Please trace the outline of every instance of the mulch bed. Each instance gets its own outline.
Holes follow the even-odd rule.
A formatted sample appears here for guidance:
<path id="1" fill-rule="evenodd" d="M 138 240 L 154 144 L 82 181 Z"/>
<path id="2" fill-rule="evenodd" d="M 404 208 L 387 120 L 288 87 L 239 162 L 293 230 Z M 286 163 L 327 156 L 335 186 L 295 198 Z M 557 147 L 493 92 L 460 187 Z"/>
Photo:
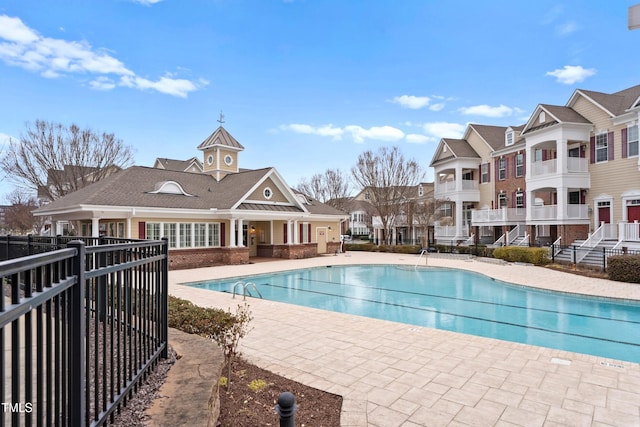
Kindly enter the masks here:
<path id="1" fill-rule="evenodd" d="M 304 385 L 253 365 L 240 358 L 235 358 L 232 365 L 231 384 L 229 391 L 224 386 L 220 388 L 220 401 L 221 407 L 218 427 L 231 427 L 279 426 L 279 418 L 274 409 L 280 394 L 287 391 L 293 393 L 298 408 L 294 418 L 296 426 L 321 427 L 339 427 L 342 402 L 342 397 L 313 388 Z"/>

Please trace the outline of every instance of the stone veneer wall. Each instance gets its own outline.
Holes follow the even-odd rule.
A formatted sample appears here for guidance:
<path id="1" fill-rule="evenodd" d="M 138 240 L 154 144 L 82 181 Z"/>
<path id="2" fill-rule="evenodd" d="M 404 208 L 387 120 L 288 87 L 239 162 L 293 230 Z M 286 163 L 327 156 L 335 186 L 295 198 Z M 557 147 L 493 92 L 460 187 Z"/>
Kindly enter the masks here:
<path id="1" fill-rule="evenodd" d="M 295 244 L 289 245 L 285 244 L 279 245 L 259 245 L 257 249 L 257 255 L 260 257 L 279 258 L 286 259 L 296 259 L 309 258 L 317 256 L 317 243 L 309 243 L 307 244 Z"/>

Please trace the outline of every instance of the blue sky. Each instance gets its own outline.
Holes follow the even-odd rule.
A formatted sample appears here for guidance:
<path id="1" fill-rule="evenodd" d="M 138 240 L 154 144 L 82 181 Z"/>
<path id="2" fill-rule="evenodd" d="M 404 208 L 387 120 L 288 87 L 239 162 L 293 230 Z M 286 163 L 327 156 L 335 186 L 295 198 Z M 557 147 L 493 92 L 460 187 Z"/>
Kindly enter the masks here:
<path id="1" fill-rule="evenodd" d="M 427 181 L 434 178 L 428 164 L 441 137 L 460 137 L 468 122 L 503 126 L 523 124 L 538 103 L 564 105 L 577 87 L 611 93 L 640 83 L 637 56 L 640 32 L 627 29 L 627 10 L 639 0 L 596 1 L 326 0 L 91 0 L 3 0 L 0 6 L 0 143 L 20 136 L 35 119 L 76 125 L 114 134 L 135 149 L 135 164 L 152 166 L 156 157 L 183 159 L 201 155 L 195 147 L 217 128 L 220 111 L 224 113 L 225 127 L 246 149 L 240 156 L 240 167 L 253 168 L 275 166 L 290 186 L 332 167 L 349 171 L 361 152 L 385 146 L 399 146 L 406 157 L 418 160 L 427 172 Z M 7 178 L 0 182 L 0 204 L 11 187 Z"/>

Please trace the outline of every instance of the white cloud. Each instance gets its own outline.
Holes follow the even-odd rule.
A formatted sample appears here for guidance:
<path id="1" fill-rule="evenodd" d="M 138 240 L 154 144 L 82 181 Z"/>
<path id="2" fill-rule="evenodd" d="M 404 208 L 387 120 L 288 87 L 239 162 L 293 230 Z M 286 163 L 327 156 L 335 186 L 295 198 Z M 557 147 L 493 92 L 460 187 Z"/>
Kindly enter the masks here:
<path id="1" fill-rule="evenodd" d="M 324 125 L 319 127 L 315 127 L 305 124 L 291 124 L 287 125 L 282 125 L 279 127 L 281 130 L 285 130 L 292 131 L 296 133 L 307 134 L 312 134 L 322 136 L 328 136 L 333 138 L 337 140 L 341 139 L 343 133 L 343 129 L 335 127 L 331 124 Z"/>
<path id="2" fill-rule="evenodd" d="M 409 143 L 422 144 L 430 142 L 434 142 L 438 140 L 437 139 L 436 137 L 419 134 L 407 134 L 406 137 L 406 141 Z"/>
<path id="3" fill-rule="evenodd" d="M 581 82 L 587 78 L 592 76 L 596 74 L 596 70 L 594 68 L 586 69 L 581 66 L 575 66 L 565 65 L 562 69 L 558 69 L 551 71 L 545 73 L 546 76 L 551 76 L 556 77 L 557 82 L 568 85 Z"/>
<path id="4" fill-rule="evenodd" d="M 0 59 L 8 64 L 36 72 L 46 78 L 56 78 L 73 74 L 83 75 L 87 74 L 95 76 L 89 84 L 94 89 L 109 90 L 119 86 L 129 87 L 142 90 L 149 89 L 174 96 L 183 97 L 209 83 L 205 81 L 194 82 L 189 80 L 176 78 L 168 74 L 155 81 L 140 77 L 130 70 L 119 60 L 102 49 L 94 49 L 87 41 L 69 41 L 44 37 L 28 27 L 18 18 L 0 15 Z M 120 77 L 115 80 L 108 76 Z"/>
<path id="5" fill-rule="evenodd" d="M 519 114 L 524 111 L 516 107 L 512 108 L 501 104 L 500 106 L 494 107 L 484 104 L 480 105 L 460 108 L 459 112 L 465 115 L 473 115 L 496 118 L 505 117 L 511 116 L 515 114 Z"/>
<path id="6" fill-rule="evenodd" d="M 133 2 L 141 4 L 146 6 L 150 6 L 154 4 L 156 4 L 162 1 L 163 0 L 132 0 Z"/>
<path id="7" fill-rule="evenodd" d="M 467 126 L 462 124 L 457 123 L 445 122 L 430 122 L 422 125 L 424 130 L 427 135 L 437 138 L 438 140 L 442 138 L 461 138 Z"/>
<path id="8" fill-rule="evenodd" d="M 414 109 L 418 109 L 426 107 L 430 103 L 430 98 L 425 96 L 421 97 L 414 96 L 410 95 L 404 95 L 395 97 L 390 101 L 393 103 L 398 104 L 405 108 Z"/>
<path id="9" fill-rule="evenodd" d="M 357 125 L 350 125 L 343 128 L 335 127 L 331 124 L 321 126 L 317 127 L 306 124 L 290 124 L 286 125 L 280 125 L 279 129 L 285 131 L 291 131 L 296 133 L 331 137 L 335 140 L 340 140 L 345 133 L 350 133 L 356 143 L 363 143 L 365 139 L 388 141 L 397 141 L 404 138 L 404 133 L 399 129 L 389 126 L 372 127 L 367 129 Z"/>
<path id="10" fill-rule="evenodd" d="M 370 127 L 369 129 L 365 129 L 360 126 L 354 125 L 344 127 L 345 132 L 350 132 L 353 138 L 356 143 L 363 143 L 365 139 L 369 139 L 390 142 L 398 141 L 404 137 L 404 132 L 399 129 L 390 126 Z"/>
<path id="11" fill-rule="evenodd" d="M 437 112 L 437 111 L 441 111 L 445 106 L 445 104 L 443 103 L 437 103 L 429 106 L 429 110 Z"/>
<path id="12" fill-rule="evenodd" d="M 574 22 L 570 21 L 556 26 L 556 31 L 557 35 L 562 36 L 566 36 L 572 33 L 573 33 L 579 29 L 578 25 Z"/>

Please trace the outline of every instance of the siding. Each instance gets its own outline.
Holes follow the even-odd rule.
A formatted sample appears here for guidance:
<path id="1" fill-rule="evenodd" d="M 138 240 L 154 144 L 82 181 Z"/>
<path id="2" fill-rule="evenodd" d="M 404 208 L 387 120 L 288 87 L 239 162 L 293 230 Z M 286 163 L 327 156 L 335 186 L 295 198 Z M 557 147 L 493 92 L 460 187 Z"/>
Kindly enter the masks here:
<path id="1" fill-rule="evenodd" d="M 285 196 L 279 189 L 271 179 L 267 179 L 252 193 L 248 196 L 247 201 L 253 200 L 258 201 L 281 202 L 288 203 L 289 201 Z M 263 192 L 268 186 L 272 192 L 272 197 L 269 199 L 265 199 Z"/>

